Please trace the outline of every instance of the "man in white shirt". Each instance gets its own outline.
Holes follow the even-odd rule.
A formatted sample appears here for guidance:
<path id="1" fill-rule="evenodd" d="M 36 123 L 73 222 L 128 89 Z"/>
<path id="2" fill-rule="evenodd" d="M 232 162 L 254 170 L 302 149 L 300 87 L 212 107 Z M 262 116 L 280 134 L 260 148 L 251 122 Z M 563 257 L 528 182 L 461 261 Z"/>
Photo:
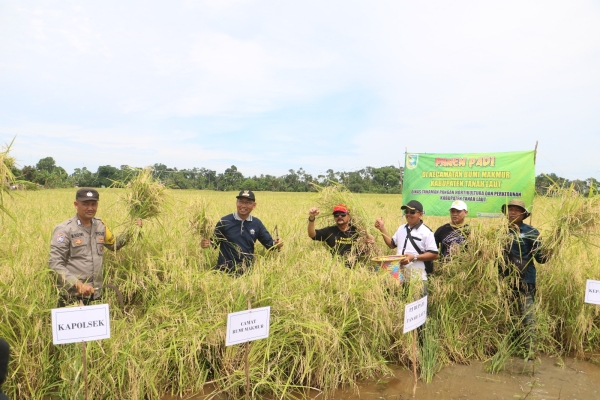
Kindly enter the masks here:
<path id="1" fill-rule="evenodd" d="M 433 231 L 423 223 L 422 218 L 424 212 L 422 204 L 415 200 L 411 200 L 407 204 L 402 206 L 407 223 L 400 226 L 394 235 L 390 236 L 385 228 L 383 218 L 376 220 L 375 227 L 382 233 L 384 241 L 389 248 L 397 248 L 397 255 L 406 255 L 406 259 L 400 263 L 408 270 L 420 271 L 423 280 L 427 280 L 427 273 L 433 273 L 432 262 L 438 258 L 438 248 L 436 244 Z"/>

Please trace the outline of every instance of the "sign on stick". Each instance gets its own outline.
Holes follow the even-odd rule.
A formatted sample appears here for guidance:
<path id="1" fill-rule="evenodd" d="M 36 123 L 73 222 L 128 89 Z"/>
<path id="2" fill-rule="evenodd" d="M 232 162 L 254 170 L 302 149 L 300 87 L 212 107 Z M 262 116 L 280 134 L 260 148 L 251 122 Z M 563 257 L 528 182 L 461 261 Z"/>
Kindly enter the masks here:
<path id="1" fill-rule="evenodd" d="M 426 296 L 412 303 L 405 305 L 404 326 L 403 333 L 407 333 L 417 328 L 425 323 L 427 314 L 427 296 Z"/>
<path id="2" fill-rule="evenodd" d="M 586 284 L 585 299 L 584 298 L 585 303 L 596 304 L 600 304 L 600 281 L 594 280 L 587 280 Z"/>
<path id="3" fill-rule="evenodd" d="M 241 311 L 228 314 L 228 318 L 226 340 L 226 346 L 233 345 L 266 338 L 269 336 L 270 310 L 270 306 L 258 308 Z"/>
<path id="4" fill-rule="evenodd" d="M 52 319 L 53 343 L 58 344 L 92 341 L 110 338 L 110 329 L 109 306 L 108 304 L 66 308 L 51 309 Z"/>

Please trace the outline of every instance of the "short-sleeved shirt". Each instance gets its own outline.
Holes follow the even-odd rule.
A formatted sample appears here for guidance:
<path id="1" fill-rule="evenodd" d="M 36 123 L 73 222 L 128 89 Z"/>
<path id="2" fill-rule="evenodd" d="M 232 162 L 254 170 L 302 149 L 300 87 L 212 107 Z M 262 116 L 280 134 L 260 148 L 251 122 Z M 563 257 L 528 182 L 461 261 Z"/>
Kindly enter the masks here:
<path id="1" fill-rule="evenodd" d="M 358 237 L 358 234 L 354 226 L 350 225 L 348 230 L 344 231 L 340 230 L 336 225 L 316 230 L 316 234 L 313 240 L 322 241 L 328 245 L 332 253 L 332 254 L 345 255 L 350 253 L 353 245 Z"/>
<path id="2" fill-rule="evenodd" d="M 447 223 L 437 229 L 434 235 L 436 243 L 439 248 L 441 257 L 447 261 L 451 253 L 452 249 L 463 244 L 466 240 L 466 237 L 469 235 L 470 229 L 469 225 L 457 226 Z"/>
<path id="3" fill-rule="evenodd" d="M 250 215 L 246 220 L 241 219 L 236 213 L 225 216 L 217 223 L 214 234 L 216 241 L 219 246 L 219 255 L 216 268 L 230 272 L 234 272 L 238 266 L 245 264 L 249 265 L 253 260 L 255 243 L 257 240 L 266 247 L 269 248 L 274 245 L 274 241 L 264 225 L 259 219 Z"/>
<path id="4" fill-rule="evenodd" d="M 408 238 L 408 232 L 409 232 L 422 253 L 429 252 L 437 254 L 438 250 L 433 231 L 421 221 L 411 229 L 407 224 L 401 225 L 392 237 L 392 243 L 394 247 L 397 247 L 397 255 L 410 254 L 417 257 L 420 253 L 414 248 L 411 242 Z M 427 275 L 425 271 L 425 263 L 422 261 L 416 261 L 406 266 L 407 269 L 421 270 L 421 274 L 424 280 L 427 280 Z"/>

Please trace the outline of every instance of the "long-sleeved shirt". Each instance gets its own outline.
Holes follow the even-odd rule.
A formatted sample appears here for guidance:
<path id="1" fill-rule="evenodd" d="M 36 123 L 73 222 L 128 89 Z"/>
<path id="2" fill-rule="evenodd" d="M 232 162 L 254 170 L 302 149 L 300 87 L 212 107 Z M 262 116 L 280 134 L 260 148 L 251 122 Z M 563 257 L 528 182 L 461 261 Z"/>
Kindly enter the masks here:
<path id="1" fill-rule="evenodd" d="M 514 229 L 508 229 L 511 236 L 511 240 L 506 251 L 513 257 L 513 261 L 516 261 L 524 266 L 522 269 L 522 278 L 525 283 L 536 284 L 536 270 L 533 259 L 540 263 L 546 263 L 547 257 L 540 251 L 541 245 L 539 238 L 539 231 L 531 226 L 524 223 L 520 223 L 518 231 Z"/>
<path id="2" fill-rule="evenodd" d="M 240 218 L 236 212 L 225 216 L 217 223 L 214 233 L 215 241 L 219 248 L 219 255 L 216 268 L 230 273 L 244 271 L 236 271 L 240 266 L 244 265 L 248 266 L 252 263 L 254 256 L 254 247 L 257 240 L 267 248 L 271 248 L 275 243 L 269 232 L 259 219 L 250 215 L 244 220 Z"/>
<path id="3" fill-rule="evenodd" d="M 78 217 L 74 217 L 56 226 L 53 231 L 50 248 L 49 267 L 57 273 L 57 284 L 59 289 L 65 291 L 71 295 L 75 295 L 76 291 L 74 287 L 77 281 L 89 284 L 96 288 L 102 286 L 102 268 L 104 249 L 106 247 L 112 250 L 116 248 L 117 250 L 126 244 L 126 238 L 122 236 L 116 238 L 100 218 L 93 218 L 90 228 L 84 227 Z M 94 292 L 94 298 L 100 297 L 100 291 Z"/>

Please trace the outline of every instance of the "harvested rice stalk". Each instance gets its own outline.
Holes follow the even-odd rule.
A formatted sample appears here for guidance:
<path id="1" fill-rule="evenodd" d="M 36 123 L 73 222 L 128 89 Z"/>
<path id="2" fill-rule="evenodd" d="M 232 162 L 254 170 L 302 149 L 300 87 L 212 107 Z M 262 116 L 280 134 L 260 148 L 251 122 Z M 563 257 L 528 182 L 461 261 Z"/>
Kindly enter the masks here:
<path id="1" fill-rule="evenodd" d="M 570 188 L 565 188 L 557 186 L 553 186 L 548 190 L 548 194 L 553 197 L 559 199 L 559 206 L 552 209 L 553 213 L 550 224 L 550 228 L 544 237 L 542 246 L 543 250 L 551 254 L 567 245 L 571 238 L 576 238 L 585 242 L 589 242 L 589 236 L 600 222 L 600 196 L 584 197 L 575 190 L 572 184 Z"/>
<path id="2" fill-rule="evenodd" d="M 323 187 L 312 183 L 318 192 L 318 205 L 323 210 L 331 210 L 336 204 L 344 204 L 349 207 L 352 218 L 351 223 L 356 229 L 358 233 L 357 245 L 353 247 L 352 253 L 349 257 L 365 256 L 369 259 L 382 254 L 377 246 L 367 243 L 368 235 L 375 237 L 375 233 L 372 222 L 374 219 L 370 217 L 360 203 L 344 185 L 333 182 L 330 186 Z"/>
<path id="3" fill-rule="evenodd" d="M 195 201 L 189 206 L 188 213 L 191 216 L 189 221 L 192 232 L 202 238 L 211 238 L 215 224 L 213 219 L 208 214 L 208 204 L 206 199 L 202 198 Z"/>
<path id="4" fill-rule="evenodd" d="M 0 211 L 5 213 L 12 218 L 13 218 L 4 205 L 4 196 L 6 195 L 10 196 L 10 186 L 16 183 L 15 177 L 12 172 L 12 168 L 14 167 L 15 163 L 15 159 L 9 155 L 10 149 L 14 141 L 14 138 L 10 144 L 6 145 L 0 153 Z"/>
<path id="5" fill-rule="evenodd" d="M 161 212 L 165 202 L 166 188 L 159 180 L 154 179 L 150 167 L 141 170 L 126 186 L 127 189 L 124 200 L 128 207 L 128 213 L 131 220 L 144 219 L 150 219 L 158 216 Z"/>

